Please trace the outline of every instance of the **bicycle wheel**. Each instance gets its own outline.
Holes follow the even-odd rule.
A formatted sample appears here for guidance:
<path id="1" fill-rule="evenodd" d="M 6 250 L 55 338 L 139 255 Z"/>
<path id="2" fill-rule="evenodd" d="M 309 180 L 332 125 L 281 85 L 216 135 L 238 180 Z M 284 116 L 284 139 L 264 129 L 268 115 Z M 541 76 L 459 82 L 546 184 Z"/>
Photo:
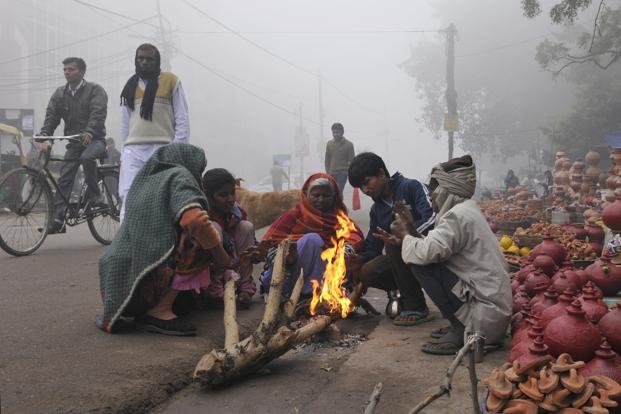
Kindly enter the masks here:
<path id="1" fill-rule="evenodd" d="M 53 212 L 52 196 L 48 184 L 36 171 L 25 168 L 19 168 L 9 172 L 0 179 L 0 247 L 9 254 L 16 256 L 23 256 L 31 254 L 39 248 L 47 236 L 48 224 L 51 219 Z"/>
<path id="2" fill-rule="evenodd" d="M 89 229 L 94 238 L 100 243 L 104 245 L 109 245 L 113 240 L 120 225 L 119 214 L 120 216 L 121 200 L 118 193 L 119 172 L 115 170 L 99 170 L 99 180 L 98 184 L 101 192 L 106 200 L 107 208 L 87 219 Z"/>

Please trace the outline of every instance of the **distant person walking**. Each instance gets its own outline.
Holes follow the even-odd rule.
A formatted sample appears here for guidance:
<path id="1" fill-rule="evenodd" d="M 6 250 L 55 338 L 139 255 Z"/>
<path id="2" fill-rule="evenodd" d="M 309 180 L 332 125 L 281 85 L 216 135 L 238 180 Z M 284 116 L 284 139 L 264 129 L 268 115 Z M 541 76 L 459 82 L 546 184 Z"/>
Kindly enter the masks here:
<path id="1" fill-rule="evenodd" d="M 142 44 L 137 48 L 135 58 L 135 74 L 130 77 L 121 93 L 121 138 L 122 150 L 119 184 L 119 196 L 124 201 L 134 179 L 138 172 L 155 151 L 159 147 L 172 143 L 188 143 L 190 135 L 188 108 L 181 82 L 175 74 L 161 71 L 159 50 L 151 44 Z M 124 217 L 126 203 L 123 203 L 120 216 L 122 221 Z"/>
<path id="2" fill-rule="evenodd" d="M 519 184 L 519 180 L 512 169 L 510 169 L 507 174 L 504 181 L 505 181 L 506 190 L 508 190 L 517 187 Z"/>
<path id="3" fill-rule="evenodd" d="M 48 105 L 43 126 L 39 135 L 52 136 L 62 119 L 64 123 L 64 135 L 80 135 L 80 142 L 71 141 L 66 146 L 65 159 L 80 162 L 66 162 L 62 164 L 59 182 L 59 193 L 55 195 L 54 206 L 55 212 L 54 220 L 48 223 L 48 234 L 66 233 L 65 222 L 66 207 L 61 195 L 70 198 L 76 175 L 81 164 L 88 189 L 88 202 L 90 206 L 105 204 L 105 200 L 97 184 L 97 165 L 96 160 L 105 152 L 105 144 L 104 140 L 106 135 L 105 123 L 107 115 L 107 95 L 104 89 L 98 84 L 84 80 L 86 65 L 85 61 L 78 57 L 69 57 L 63 60 L 63 71 L 67 83 L 55 90 Z"/>
<path id="4" fill-rule="evenodd" d="M 272 177 L 273 192 L 278 192 L 282 191 L 283 177 L 289 182 L 289 178 L 285 171 L 280 165 L 278 161 L 273 161 L 273 167 L 269 170 Z"/>
<path id="5" fill-rule="evenodd" d="M 327 142 L 325 157 L 325 166 L 326 172 L 332 176 L 336 181 L 342 197 L 344 188 L 348 179 L 348 173 L 349 165 L 354 157 L 355 152 L 353 143 L 344 137 L 344 126 L 340 123 L 334 123 L 331 128 L 333 139 Z"/>

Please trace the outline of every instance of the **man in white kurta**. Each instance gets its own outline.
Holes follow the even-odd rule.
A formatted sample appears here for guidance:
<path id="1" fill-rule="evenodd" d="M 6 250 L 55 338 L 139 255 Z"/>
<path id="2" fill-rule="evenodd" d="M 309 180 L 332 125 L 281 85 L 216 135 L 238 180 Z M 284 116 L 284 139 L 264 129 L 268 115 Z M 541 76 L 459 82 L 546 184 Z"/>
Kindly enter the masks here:
<path id="1" fill-rule="evenodd" d="M 409 234 L 402 233 L 402 257 L 405 263 L 411 264 L 412 272 L 428 295 L 451 324 L 451 328 L 446 330 L 444 336 L 423 345 L 422 351 L 435 354 L 452 354 L 463 345 L 464 333 L 477 332 L 484 334 L 487 344 L 497 344 L 502 341 L 510 321 L 512 300 L 511 295 L 510 280 L 506 270 L 507 266 L 496 239 L 476 202 L 471 199 L 476 186 L 476 176 L 475 167 L 469 155 L 438 165 L 432 170 L 430 187 L 434 188 L 432 198 L 437 215 L 435 228 L 425 237 L 419 236 L 408 223 L 407 209 L 398 209 L 400 223 L 396 227 L 407 228 Z"/>
<path id="2" fill-rule="evenodd" d="M 159 51 L 152 45 L 144 44 L 138 47 L 136 54 L 136 74 L 129 79 L 121 95 L 121 125 L 120 138 L 123 147 L 122 151 L 119 184 L 119 196 L 124 201 L 136 175 L 157 148 L 173 142 L 188 143 L 190 134 L 188 108 L 184 92 L 179 79 L 172 72 L 161 72 Z M 123 204 L 120 217 L 122 222 L 124 217 L 125 209 Z"/>

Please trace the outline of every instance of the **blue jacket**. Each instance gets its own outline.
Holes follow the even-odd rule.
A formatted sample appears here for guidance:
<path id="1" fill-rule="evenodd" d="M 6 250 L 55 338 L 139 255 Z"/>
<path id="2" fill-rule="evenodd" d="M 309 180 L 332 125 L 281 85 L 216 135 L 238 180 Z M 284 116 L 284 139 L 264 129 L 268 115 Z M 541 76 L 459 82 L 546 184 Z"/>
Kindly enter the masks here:
<path id="1" fill-rule="evenodd" d="M 393 193 L 393 202 L 402 201 L 410 208 L 419 234 L 426 235 L 428 231 L 432 229 L 435 223 L 436 215 L 433 209 L 429 190 L 426 185 L 414 179 L 409 179 L 404 177 L 398 172 L 391 177 L 390 182 Z M 375 201 L 370 210 L 370 228 L 364 243 L 362 254 L 365 262 L 381 255 L 384 243 L 372 235 L 378 226 L 390 233 L 390 225 L 394 219 L 394 215 L 393 206 L 380 199 Z"/>

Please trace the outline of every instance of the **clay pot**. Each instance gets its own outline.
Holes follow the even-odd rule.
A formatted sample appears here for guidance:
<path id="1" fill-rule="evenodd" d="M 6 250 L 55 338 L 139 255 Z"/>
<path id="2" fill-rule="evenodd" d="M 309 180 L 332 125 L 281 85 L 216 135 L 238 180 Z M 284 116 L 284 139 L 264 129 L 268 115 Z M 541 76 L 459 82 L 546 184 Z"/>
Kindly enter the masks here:
<path id="1" fill-rule="evenodd" d="M 601 172 L 598 178 L 598 183 L 600 188 L 606 188 L 606 183 L 609 176 L 610 175 L 606 172 Z"/>
<path id="2" fill-rule="evenodd" d="M 596 351 L 593 359 L 587 363 L 584 367 L 580 369 L 580 374 L 586 377 L 597 375 L 601 375 L 610 378 L 619 383 L 621 382 L 621 366 L 616 363 L 616 354 L 612 350 L 608 342 L 604 339 Z"/>
<path id="3" fill-rule="evenodd" d="M 534 259 L 532 263 L 532 267 L 540 270 L 548 276 L 552 277 L 557 269 L 557 266 L 554 260 L 549 255 L 541 254 Z"/>
<path id="4" fill-rule="evenodd" d="M 586 319 L 585 313 L 579 301 L 575 299 L 566 309 L 566 314 L 553 319 L 547 326 L 544 331 L 544 340 L 549 349 L 549 353 L 555 357 L 563 353 L 568 353 L 575 360 L 590 361 L 601 342 L 601 338 L 598 328 Z"/>
<path id="5" fill-rule="evenodd" d="M 598 324 L 598 328 L 603 336 L 605 336 L 612 347 L 616 352 L 621 353 L 621 304 L 617 304 L 614 308 L 601 318 Z"/>
<path id="6" fill-rule="evenodd" d="M 601 256 L 603 251 L 603 245 L 601 242 L 597 241 L 593 241 L 589 243 L 591 244 L 590 245 L 593 250 L 593 251 L 597 256 Z"/>
<path id="7" fill-rule="evenodd" d="M 533 339 L 532 343 L 528 346 L 528 350 L 520 355 L 517 359 L 518 363 L 522 366 L 528 365 L 530 363 L 540 359 L 545 356 L 549 354 L 549 348 L 546 344 L 543 336 L 539 335 Z"/>
<path id="8" fill-rule="evenodd" d="M 582 287 L 589 281 L 589 277 L 587 272 L 583 269 L 576 269 L 572 272 L 579 278 L 579 283 L 580 287 Z"/>
<path id="9" fill-rule="evenodd" d="M 522 341 L 526 337 L 530 327 L 539 323 L 539 316 L 535 314 L 531 311 L 525 319 L 525 323 L 518 329 L 513 333 L 512 340 L 512 344 L 516 344 Z"/>
<path id="10" fill-rule="evenodd" d="M 539 301 L 534 304 L 531 304 L 533 312 L 541 315 L 544 310 L 556 304 L 558 301 L 559 294 L 558 294 L 557 290 L 552 287 L 550 287 L 544 292 L 543 296 L 544 296 L 543 300 Z"/>
<path id="11" fill-rule="evenodd" d="M 563 270 L 561 270 L 555 274 L 555 279 L 552 284 L 553 288 L 558 291 L 562 292 L 566 289 L 570 289 L 573 291 L 577 290 L 576 283 L 572 280 L 569 279 Z"/>
<path id="12" fill-rule="evenodd" d="M 520 191 L 515 195 L 515 199 L 519 201 L 525 201 L 533 197 L 533 193 L 529 191 Z"/>
<path id="13" fill-rule="evenodd" d="M 579 240 L 584 240 L 587 236 L 588 233 L 583 224 L 578 223 L 574 223 L 569 226 L 569 231 L 574 234 L 575 238 Z"/>
<path id="14" fill-rule="evenodd" d="M 592 242 L 594 241 L 601 242 L 604 240 L 605 234 L 603 228 L 598 225 L 588 224 L 583 227 L 586 229 L 588 238 L 590 239 L 588 240 Z"/>
<path id="15" fill-rule="evenodd" d="M 514 278 L 511 282 L 512 295 L 515 296 L 515 295 L 517 292 L 517 291 L 521 285 L 518 280 Z"/>
<path id="16" fill-rule="evenodd" d="M 511 350 L 509 356 L 509 362 L 512 362 L 524 353 L 528 352 L 528 348 L 533 344 L 533 340 L 538 336 L 543 336 L 543 327 L 538 324 L 534 324 L 527 330 L 527 334 L 518 342 L 512 341 L 512 345 Z"/>
<path id="17" fill-rule="evenodd" d="M 605 185 L 605 187 L 613 191 L 616 189 L 617 185 L 617 176 L 615 175 L 609 175 L 606 180 Z"/>
<path id="18" fill-rule="evenodd" d="M 614 231 L 621 232 L 621 195 L 617 195 L 616 201 L 612 203 L 605 207 L 602 213 L 602 219 L 604 223 L 609 228 Z"/>
<path id="19" fill-rule="evenodd" d="M 511 325 L 512 323 L 511 330 L 512 334 L 521 329 L 527 324 L 527 320 L 529 313 L 530 315 L 531 308 L 529 304 L 525 304 L 522 306 L 522 310 L 515 314 L 512 318 Z"/>
<path id="20" fill-rule="evenodd" d="M 557 151 L 555 155 L 555 159 L 558 160 L 562 158 L 566 158 L 567 156 L 566 152 L 562 151 Z"/>
<path id="21" fill-rule="evenodd" d="M 604 296 L 615 296 L 621 289 L 621 268 L 611 263 L 609 257 L 601 257 L 600 259 L 585 269 L 589 275 L 589 279 L 598 287 L 601 289 Z"/>
<path id="22" fill-rule="evenodd" d="M 598 168 L 594 166 L 590 166 L 585 170 L 584 175 L 586 176 L 590 179 L 590 183 L 594 183 L 598 180 L 600 173 L 601 175 L 601 170 Z"/>
<path id="23" fill-rule="evenodd" d="M 570 289 L 566 289 L 558 298 L 558 302 L 554 305 L 547 308 L 542 312 L 539 319 L 539 323 L 545 328 L 552 320 L 566 313 L 566 307 L 569 306 L 574 299 L 574 292 Z"/>
<path id="24" fill-rule="evenodd" d="M 589 150 L 585 156 L 585 160 L 588 165 L 593 166 L 599 164 L 600 160 L 601 157 L 599 153 L 593 150 Z"/>
<path id="25" fill-rule="evenodd" d="M 566 250 L 550 236 L 546 236 L 541 243 L 536 246 L 531 252 L 531 257 L 535 258 L 540 255 L 544 254 L 551 257 L 559 267 L 562 265 L 565 259 L 566 255 Z"/>
<path id="26" fill-rule="evenodd" d="M 529 273 L 535 270 L 534 265 L 530 264 L 523 267 L 518 271 L 514 274 L 514 279 L 518 280 L 520 283 L 524 283 L 525 280 Z"/>
<path id="27" fill-rule="evenodd" d="M 545 291 L 551 283 L 550 278 L 544 274 L 541 270 L 536 270 L 530 273 L 525 280 L 524 285 L 526 292 L 530 297 L 534 297 L 537 293 L 541 291 Z"/>
<path id="28" fill-rule="evenodd" d="M 591 192 L 592 186 L 589 180 L 585 175 L 579 187 L 579 191 L 580 191 L 583 195 L 588 194 Z M 577 191 L 578 191 L 578 190 L 574 190 Z"/>
<path id="29" fill-rule="evenodd" d="M 512 309 L 514 314 L 520 312 L 522 309 L 522 307 L 530 302 L 530 297 L 525 293 L 519 293 L 515 295 L 514 294 Z"/>
<path id="30" fill-rule="evenodd" d="M 577 299 L 582 303 L 582 307 L 585 312 L 587 319 L 591 321 L 592 323 L 597 324 L 602 317 L 608 313 L 608 308 L 601 298 L 597 298 L 596 294 L 590 293 L 585 293 Z"/>
<path id="31" fill-rule="evenodd" d="M 577 297 L 580 297 L 585 294 L 594 296 L 598 299 L 603 299 L 604 296 L 602 290 L 598 287 L 591 281 L 590 280 L 585 283 L 585 284 L 582 289 L 578 294 Z"/>
<path id="32" fill-rule="evenodd" d="M 578 270 L 571 267 L 565 267 L 563 270 L 564 275 L 572 282 L 575 284 L 577 290 L 581 289 L 588 279 L 586 275 L 584 280 L 577 274 L 576 270 Z M 553 278 L 552 282 L 553 284 L 555 280 Z M 562 292 L 562 290 L 558 291 Z"/>

